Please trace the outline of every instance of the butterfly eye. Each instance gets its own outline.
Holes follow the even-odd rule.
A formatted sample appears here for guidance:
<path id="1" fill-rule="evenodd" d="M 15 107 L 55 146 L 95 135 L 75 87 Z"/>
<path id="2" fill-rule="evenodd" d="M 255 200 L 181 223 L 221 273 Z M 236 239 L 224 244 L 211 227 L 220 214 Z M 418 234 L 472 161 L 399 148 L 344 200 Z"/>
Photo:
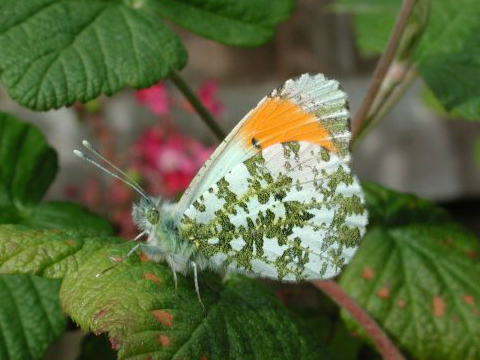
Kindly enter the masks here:
<path id="1" fill-rule="evenodd" d="M 149 223 L 153 225 L 154 225 L 158 224 L 159 220 L 159 213 L 157 209 L 155 208 L 151 208 L 146 211 L 146 218 Z"/>

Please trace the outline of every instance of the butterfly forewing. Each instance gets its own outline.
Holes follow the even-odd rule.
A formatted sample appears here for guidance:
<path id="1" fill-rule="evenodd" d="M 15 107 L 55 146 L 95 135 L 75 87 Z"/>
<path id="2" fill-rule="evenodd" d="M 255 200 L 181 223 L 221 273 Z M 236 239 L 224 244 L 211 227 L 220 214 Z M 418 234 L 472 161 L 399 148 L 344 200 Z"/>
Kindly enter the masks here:
<path id="1" fill-rule="evenodd" d="M 310 279 L 321 279 L 335 276 L 353 255 L 365 231 L 367 219 L 362 192 L 357 179 L 351 173 L 344 157 L 313 142 L 291 141 L 271 145 L 234 167 L 199 197 L 185 212 L 179 223 L 179 229 L 183 238 L 192 242 L 209 261 L 211 266 L 234 271 L 239 271 L 263 277 L 294 281 Z"/>
<path id="2" fill-rule="evenodd" d="M 297 78 L 289 80 L 282 86 L 274 90 L 241 120 L 198 173 L 176 207 L 173 218 L 178 222 L 193 202 L 237 165 L 268 147 L 282 142 L 301 141 L 311 142 L 332 151 L 344 161 L 348 163 L 350 134 L 348 123 L 349 116 L 345 93 L 341 90 L 338 81 L 326 79 L 322 74 L 313 75 L 305 74 Z"/>

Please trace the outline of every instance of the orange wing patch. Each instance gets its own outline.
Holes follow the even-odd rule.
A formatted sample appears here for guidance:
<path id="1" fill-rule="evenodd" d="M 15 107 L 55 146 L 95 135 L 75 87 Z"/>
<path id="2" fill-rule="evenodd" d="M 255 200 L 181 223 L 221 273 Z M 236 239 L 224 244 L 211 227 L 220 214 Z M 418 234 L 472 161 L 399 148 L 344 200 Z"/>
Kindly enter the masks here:
<path id="1" fill-rule="evenodd" d="M 335 145 L 330 139 L 330 134 L 328 130 L 320 124 L 318 119 L 314 114 L 306 112 L 302 107 L 289 100 L 285 100 L 277 98 L 271 98 L 265 100 L 256 110 L 246 122 L 240 131 L 240 135 L 245 138 L 245 144 L 247 148 L 254 147 L 260 149 L 264 149 L 272 145 L 279 143 L 293 141 L 303 141 L 315 143 L 332 152 L 336 152 Z"/>

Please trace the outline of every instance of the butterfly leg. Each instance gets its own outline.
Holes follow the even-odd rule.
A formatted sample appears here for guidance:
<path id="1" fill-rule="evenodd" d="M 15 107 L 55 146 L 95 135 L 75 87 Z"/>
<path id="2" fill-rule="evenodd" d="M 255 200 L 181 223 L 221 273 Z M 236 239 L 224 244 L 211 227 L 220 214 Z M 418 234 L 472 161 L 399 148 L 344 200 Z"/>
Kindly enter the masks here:
<path id="1" fill-rule="evenodd" d="M 127 254 L 122 260 L 122 261 L 126 259 L 134 253 L 141 245 L 140 243 L 139 243 L 135 245 Z"/>
<path id="2" fill-rule="evenodd" d="M 111 258 L 111 260 L 116 261 L 116 264 L 113 265 L 104 270 L 100 273 L 98 273 L 94 276 L 97 277 L 98 277 L 115 267 L 124 261 L 134 253 L 138 248 L 141 244 L 139 243 L 140 244 L 136 244 L 127 254 L 127 255 L 119 260 L 116 260 Z"/>
<path id="3" fill-rule="evenodd" d="M 205 310 L 205 307 L 201 299 L 198 282 L 197 265 L 196 263 L 192 261 L 191 264 L 193 269 L 194 275 L 195 290 L 199 301 L 203 309 Z"/>
<path id="4" fill-rule="evenodd" d="M 146 232 L 142 232 L 135 237 L 135 238 L 127 240 L 124 242 L 116 244 L 115 245 L 121 246 L 125 244 L 123 243 L 128 243 L 137 241 L 143 236 L 147 234 Z"/>
<path id="5" fill-rule="evenodd" d="M 174 282 L 175 288 L 175 294 L 178 295 L 178 284 L 177 275 L 175 269 L 172 268 Z"/>
<path id="6" fill-rule="evenodd" d="M 139 239 L 143 236 L 147 234 L 146 233 L 145 231 L 143 232 L 142 232 L 135 237 L 134 239 L 128 240 L 128 242 L 133 241 L 133 242 L 138 240 Z"/>

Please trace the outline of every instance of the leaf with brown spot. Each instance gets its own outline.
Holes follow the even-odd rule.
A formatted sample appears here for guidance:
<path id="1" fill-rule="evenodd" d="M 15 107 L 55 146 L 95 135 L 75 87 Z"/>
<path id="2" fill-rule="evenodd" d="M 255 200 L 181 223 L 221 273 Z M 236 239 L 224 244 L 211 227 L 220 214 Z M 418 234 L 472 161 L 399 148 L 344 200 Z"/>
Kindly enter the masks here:
<path id="1" fill-rule="evenodd" d="M 445 315 L 447 307 L 446 303 L 444 300 L 444 299 L 437 295 L 435 295 L 433 299 L 432 306 L 434 316 L 439 317 L 441 317 Z"/>
<path id="2" fill-rule="evenodd" d="M 146 262 L 151 261 L 148 256 L 145 252 L 140 252 L 139 255 L 138 254 L 140 260 Z"/>
<path id="3" fill-rule="evenodd" d="M 159 334 L 157 338 L 159 343 L 162 345 L 160 346 L 166 347 L 170 345 L 171 344 L 171 340 L 169 336 L 163 334 Z"/>
<path id="4" fill-rule="evenodd" d="M 144 273 L 144 278 L 147 280 L 152 282 L 158 285 L 159 284 L 159 280 L 157 276 L 153 273 L 146 273 L 145 275 Z"/>
<path id="5" fill-rule="evenodd" d="M 390 290 L 388 288 L 384 287 L 382 288 L 381 288 L 377 291 L 377 295 L 379 298 L 386 299 L 390 297 Z"/>
<path id="6" fill-rule="evenodd" d="M 480 258 L 478 254 L 478 252 L 471 250 L 465 250 L 465 252 L 466 256 L 470 258 L 475 260 L 479 260 Z"/>
<path id="7" fill-rule="evenodd" d="M 162 310 L 154 310 L 153 312 L 152 310 L 152 315 L 162 324 L 166 326 L 172 326 L 174 321 L 174 316 L 170 313 L 166 311 Z"/>
<path id="8" fill-rule="evenodd" d="M 370 217 L 370 225 L 360 247 L 352 261 L 341 274 L 340 285 L 374 317 L 412 358 L 419 360 L 448 359 L 477 360 L 480 356 L 480 321 L 472 312 L 475 308 L 470 304 L 471 298 L 476 299 L 480 297 L 480 283 L 477 278 L 480 273 L 480 263 L 464 255 L 466 251 L 479 253 L 480 249 L 479 240 L 453 222 L 443 210 L 427 201 L 408 195 L 397 193 L 370 183 L 363 183 Z M 342 314 L 350 329 L 365 337 L 365 333 L 347 315 Z M 373 280 L 365 281 L 365 271 L 368 267 L 376 270 Z M 452 315 L 458 316 L 459 322 L 452 322 Z"/>
<path id="9" fill-rule="evenodd" d="M 96 321 L 106 315 L 107 311 L 106 309 L 103 309 L 101 310 L 95 314 L 93 319 L 95 320 L 93 321 Z"/>
<path id="10" fill-rule="evenodd" d="M 363 271 L 361 276 L 365 279 L 368 280 L 372 280 L 374 278 L 375 274 L 374 269 L 370 267 L 365 267 Z"/>
<path id="11" fill-rule="evenodd" d="M 468 304 L 470 305 L 474 305 L 475 304 L 475 300 L 473 296 L 472 295 L 464 294 L 462 296 L 463 301 Z"/>
<path id="12" fill-rule="evenodd" d="M 254 280 L 239 276 L 232 276 L 224 283 L 221 278 L 206 271 L 199 274 L 200 290 L 205 311 L 198 301 L 192 276 L 178 275 L 178 292 L 176 294 L 172 271 L 167 264 L 141 260 L 136 256 L 132 256 L 107 271 L 103 271 L 112 266 L 111 256 L 124 257 L 132 247 L 131 243 L 121 246 L 107 245 L 88 258 L 78 273 L 67 275 L 63 282 L 60 295 L 65 312 L 85 331 L 104 332 L 114 339 L 120 359 L 145 359 L 148 355 L 157 360 L 182 358 L 187 359 L 198 359 L 201 353 L 210 358 L 239 360 L 248 358 L 265 359 L 279 359 L 284 358 L 304 360 L 326 359 L 318 345 L 303 328 L 295 317 L 282 305 L 275 295 L 267 291 Z M 158 285 L 151 282 L 153 278 L 158 279 Z"/>

